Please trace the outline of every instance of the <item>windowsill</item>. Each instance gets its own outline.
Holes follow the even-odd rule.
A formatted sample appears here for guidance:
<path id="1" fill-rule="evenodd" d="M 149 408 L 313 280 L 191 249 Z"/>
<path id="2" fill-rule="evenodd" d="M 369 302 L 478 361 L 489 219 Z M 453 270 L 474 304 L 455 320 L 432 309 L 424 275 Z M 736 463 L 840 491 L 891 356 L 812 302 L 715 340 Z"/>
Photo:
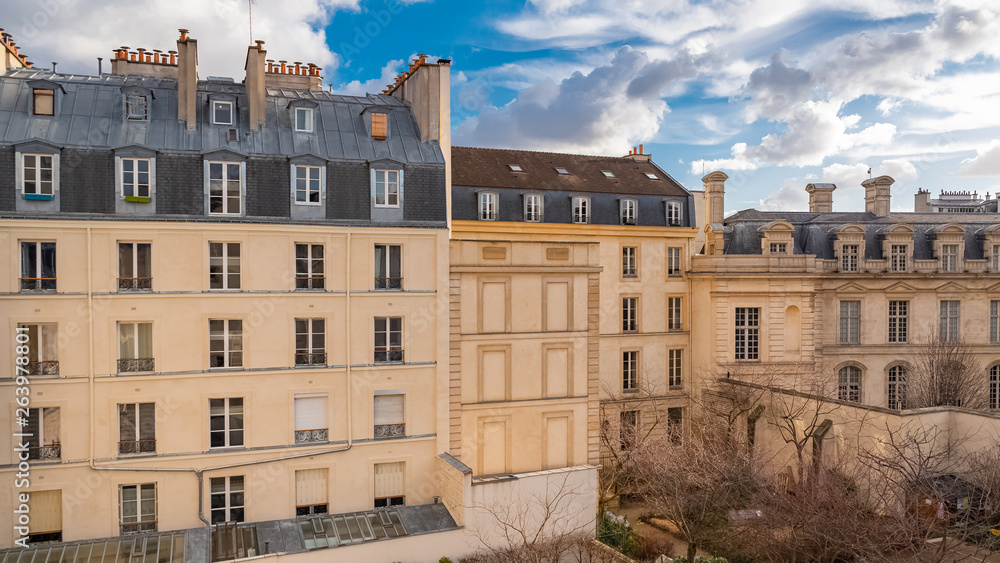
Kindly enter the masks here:
<path id="1" fill-rule="evenodd" d="M 400 205 L 384 205 L 374 204 L 374 207 L 378 209 L 396 209 L 400 208 Z"/>
<path id="2" fill-rule="evenodd" d="M 207 371 L 212 372 L 224 372 L 241 371 L 244 369 L 243 366 L 238 366 L 234 367 L 230 366 L 224 367 L 209 367 Z"/>
<path id="3" fill-rule="evenodd" d="M 628 394 L 633 394 L 638 393 L 638 389 L 623 389 L 623 393 Z"/>
<path id="4" fill-rule="evenodd" d="M 296 201 L 293 203 L 297 206 L 314 207 L 320 207 L 322 206 L 322 202 L 302 202 Z"/>
<path id="5" fill-rule="evenodd" d="M 151 203 L 151 197 L 129 196 L 125 196 L 125 201 L 132 203 Z"/>
<path id="6" fill-rule="evenodd" d="M 625 279 L 634 280 L 638 280 L 639 276 L 634 274 L 630 275 L 623 275 L 622 278 Z"/>
<path id="7" fill-rule="evenodd" d="M 674 386 L 669 386 L 668 389 L 670 391 L 683 391 L 684 389 L 683 385 L 672 385 Z"/>
<path id="8" fill-rule="evenodd" d="M 53 199 L 54 196 L 49 194 L 32 194 L 24 193 L 23 196 L 25 200 L 49 201 Z"/>

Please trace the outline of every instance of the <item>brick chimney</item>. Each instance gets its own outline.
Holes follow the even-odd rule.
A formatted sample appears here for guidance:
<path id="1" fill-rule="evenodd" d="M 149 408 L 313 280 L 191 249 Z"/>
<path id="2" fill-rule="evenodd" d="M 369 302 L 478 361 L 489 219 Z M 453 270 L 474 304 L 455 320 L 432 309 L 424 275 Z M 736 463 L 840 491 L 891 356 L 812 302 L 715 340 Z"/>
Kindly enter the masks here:
<path id="1" fill-rule="evenodd" d="M 865 196 L 866 212 L 872 213 L 878 216 L 885 216 L 889 214 L 890 204 L 890 192 L 891 186 L 894 182 L 894 179 L 888 176 L 878 176 L 880 177 L 867 179 L 861 183 L 865 190 Z"/>
<path id="2" fill-rule="evenodd" d="M 122 46 L 114 50 L 114 55 L 111 60 L 112 75 L 120 76 L 131 75 L 137 75 L 176 79 L 178 75 L 177 56 L 176 51 L 148 50 L 144 48 L 139 48 L 132 50 L 127 46 Z"/>
<path id="3" fill-rule="evenodd" d="M 0 74 L 1 74 L 12 68 L 29 68 L 33 66 L 27 59 L 25 55 L 20 52 L 10 33 L 6 32 L 0 27 L 0 45 L 3 49 L 2 57 L 0 55 Z"/>
<path id="4" fill-rule="evenodd" d="M 197 83 L 198 79 L 197 70 L 198 59 L 197 54 L 197 40 L 188 37 L 186 29 L 179 29 L 180 37 L 177 42 L 177 76 L 178 98 L 178 120 L 186 122 L 186 126 L 189 131 L 195 130 L 197 125 Z"/>
<path id="5" fill-rule="evenodd" d="M 918 189 L 918 191 L 915 195 L 914 210 L 915 213 L 930 213 L 931 210 L 929 202 L 930 190 Z M 989 194 L 987 194 L 987 199 L 989 199 Z"/>
<path id="6" fill-rule="evenodd" d="M 248 98 L 249 120 L 250 129 L 256 129 L 265 122 L 265 107 L 266 89 L 265 85 L 266 61 L 266 52 L 263 48 L 264 41 L 257 40 L 255 45 L 248 47 L 247 57 L 245 67 L 246 74 L 245 83 Z"/>
<path id="7" fill-rule="evenodd" d="M 312 63 L 295 62 L 267 60 L 265 76 L 266 86 L 300 89 L 306 89 L 316 91 L 323 89 L 323 79 L 320 73 L 322 68 Z"/>
<path id="8" fill-rule="evenodd" d="M 817 213 L 827 213 L 832 212 L 832 196 L 833 192 L 836 188 L 835 184 L 826 183 L 812 184 L 806 185 L 806 190 L 809 195 L 809 211 Z"/>

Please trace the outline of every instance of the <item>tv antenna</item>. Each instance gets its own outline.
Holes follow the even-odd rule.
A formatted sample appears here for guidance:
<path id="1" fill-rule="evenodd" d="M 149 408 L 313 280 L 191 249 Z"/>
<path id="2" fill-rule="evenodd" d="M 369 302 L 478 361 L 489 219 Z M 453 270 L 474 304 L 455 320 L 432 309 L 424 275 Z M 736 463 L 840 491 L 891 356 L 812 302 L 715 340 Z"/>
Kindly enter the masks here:
<path id="1" fill-rule="evenodd" d="M 253 40 L 252 29 L 252 6 L 255 0 L 248 0 L 249 26 L 250 43 L 251 45 L 255 42 Z"/>

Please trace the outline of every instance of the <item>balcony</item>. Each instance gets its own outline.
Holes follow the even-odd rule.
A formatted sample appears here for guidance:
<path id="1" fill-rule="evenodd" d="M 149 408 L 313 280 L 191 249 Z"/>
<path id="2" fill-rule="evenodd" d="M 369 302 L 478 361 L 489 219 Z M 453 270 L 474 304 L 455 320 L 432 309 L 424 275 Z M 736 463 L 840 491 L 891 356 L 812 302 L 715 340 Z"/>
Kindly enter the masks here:
<path id="1" fill-rule="evenodd" d="M 383 425 L 374 425 L 374 439 L 385 439 L 405 437 L 405 424 L 383 424 Z"/>
<path id="2" fill-rule="evenodd" d="M 59 375 L 59 361 L 29 361 L 29 363 L 25 366 L 28 371 L 28 375 L 46 376 L 51 375 Z"/>
<path id="3" fill-rule="evenodd" d="M 156 449 L 156 439 L 150 440 L 126 441 L 120 441 L 119 444 L 118 451 L 120 455 L 127 454 L 155 453 Z"/>
<path id="4" fill-rule="evenodd" d="M 139 291 L 152 291 L 152 280 L 151 276 L 146 278 L 118 278 L 118 292 Z"/>
<path id="5" fill-rule="evenodd" d="M 295 355 L 295 366 L 323 366 L 327 364 L 327 354 L 324 352 L 297 352 Z"/>
<path id="6" fill-rule="evenodd" d="M 33 447 L 29 447 L 28 458 L 32 460 L 57 460 L 61 459 L 61 444 L 57 442 L 50 445 L 39 446 Z"/>
<path id="7" fill-rule="evenodd" d="M 374 277 L 376 291 L 377 290 L 402 290 L 403 277 Z"/>
<path id="8" fill-rule="evenodd" d="M 328 429 L 301 430 L 295 430 L 295 444 L 326 442 L 329 440 L 329 434 Z"/>
<path id="9" fill-rule="evenodd" d="M 120 524 L 120 531 L 121 535 L 127 535 L 157 532 L 157 521 L 150 521 L 148 522 L 141 522 L 125 524 Z"/>
<path id="10" fill-rule="evenodd" d="M 295 290 L 325 290 L 325 277 L 321 276 L 297 276 L 295 279 Z"/>
<path id="11" fill-rule="evenodd" d="M 374 352 L 374 363 L 385 363 L 404 362 L 404 351 L 401 349 L 392 349 L 388 350 L 382 349 L 376 349 Z"/>
<path id="12" fill-rule="evenodd" d="M 56 278 L 20 278 L 20 291 L 50 291 L 54 292 L 57 288 L 56 283 Z"/>
<path id="13" fill-rule="evenodd" d="M 117 369 L 119 374 L 126 373 L 149 372 L 155 371 L 155 362 L 153 358 L 139 358 L 135 359 L 119 359 L 117 363 Z"/>

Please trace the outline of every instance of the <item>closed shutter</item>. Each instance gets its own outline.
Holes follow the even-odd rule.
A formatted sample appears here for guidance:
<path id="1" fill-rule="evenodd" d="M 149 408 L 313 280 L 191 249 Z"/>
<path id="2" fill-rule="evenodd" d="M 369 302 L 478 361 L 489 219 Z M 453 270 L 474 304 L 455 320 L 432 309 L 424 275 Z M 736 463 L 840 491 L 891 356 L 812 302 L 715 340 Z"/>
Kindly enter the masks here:
<path id="1" fill-rule="evenodd" d="M 29 409 L 28 424 L 24 432 L 30 435 L 25 440 L 29 447 L 29 448 L 38 447 L 41 443 L 41 437 L 39 434 L 39 426 L 41 411 L 42 410 L 33 408 Z"/>
<path id="2" fill-rule="evenodd" d="M 309 506 L 327 504 L 327 492 L 328 488 L 327 481 L 328 470 L 325 467 L 320 469 L 300 470 L 295 472 L 296 490 L 296 506 Z"/>
<path id="3" fill-rule="evenodd" d="M 147 441 L 148 440 L 155 440 L 155 403 L 143 403 L 139 405 L 139 440 Z"/>
<path id="4" fill-rule="evenodd" d="M 326 409 L 327 395 L 307 395 L 305 396 L 296 396 L 294 400 L 295 431 L 326 429 L 328 428 L 326 413 Z"/>
<path id="5" fill-rule="evenodd" d="M 133 441 L 137 440 L 135 426 L 135 404 L 119 404 L 119 415 L 120 441 Z"/>
<path id="6" fill-rule="evenodd" d="M 62 531 L 61 494 L 60 490 L 29 492 L 30 521 L 29 526 L 31 534 L 58 532 Z"/>
<path id="7" fill-rule="evenodd" d="M 404 496 L 404 462 L 397 462 L 395 463 L 389 463 L 375 464 L 374 468 L 375 474 L 375 497 L 380 498 Z"/>
<path id="8" fill-rule="evenodd" d="M 374 423 L 376 426 L 383 425 L 404 424 L 404 394 L 391 394 L 389 395 L 376 395 L 374 398 Z"/>

